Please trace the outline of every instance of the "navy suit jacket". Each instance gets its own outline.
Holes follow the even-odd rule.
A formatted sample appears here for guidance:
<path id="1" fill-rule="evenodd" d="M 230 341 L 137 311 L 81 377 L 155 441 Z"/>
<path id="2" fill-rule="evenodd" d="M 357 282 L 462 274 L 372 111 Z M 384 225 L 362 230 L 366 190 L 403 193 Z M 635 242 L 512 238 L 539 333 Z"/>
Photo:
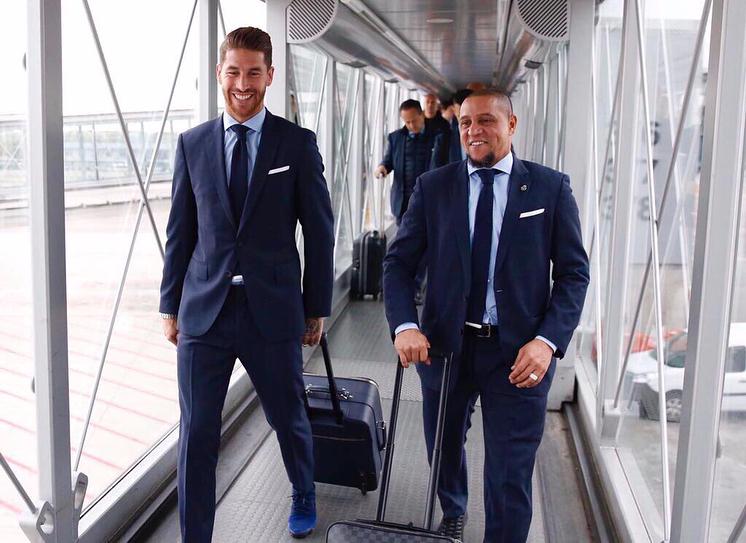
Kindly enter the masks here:
<path id="1" fill-rule="evenodd" d="M 388 172 L 397 172 L 390 193 L 390 201 L 392 214 L 396 217 L 400 217 L 402 213 L 402 208 L 404 201 L 404 167 L 406 138 L 408 137 L 408 130 L 405 126 L 388 134 L 388 139 L 384 157 L 381 163 Z M 429 169 L 440 167 L 448 162 L 442 144 L 437 143 L 443 137 L 440 131 L 426 129 L 423 136 L 430 147 L 430 158 Z"/>
<path id="2" fill-rule="evenodd" d="M 508 198 L 498 244 L 493 286 L 497 303 L 501 350 L 511 360 L 515 359 L 520 348 L 538 334 L 557 345 L 556 357 L 563 357 L 580 317 L 589 280 L 588 261 L 582 242 L 578 210 L 566 175 L 537 164 L 515 158 L 509 181 Z M 460 354 L 471 280 L 471 265 L 468 211 L 468 178 L 466 160 L 425 173 L 419 178 L 399 230 L 384 260 L 384 292 L 386 312 L 392 335 L 399 325 L 406 322 L 417 322 L 435 350 Z M 421 256 L 427 257 L 428 286 L 421 323 L 414 303 L 415 285 L 414 279 Z M 432 366 L 416 365 L 424 381 L 437 388 L 441 370 L 435 362 Z M 520 219 L 519 214 L 540 209 L 544 212 Z"/>
<path id="3" fill-rule="evenodd" d="M 226 178 L 223 122 L 221 116 L 180 134 L 176 154 L 159 311 L 178 315 L 179 331 L 198 337 L 207 332 L 217 317 L 227 297 L 233 275 L 242 274 L 249 307 L 258 328 L 267 341 L 300 340 L 308 317 L 322 317 L 330 314 L 333 282 L 333 217 L 330 199 L 314 134 L 267 111 L 242 217 L 238 226 L 232 215 Z M 295 241 L 296 224 L 299 220 L 303 228 L 305 253 L 302 289 L 300 260 Z M 285 170 L 268 175 L 270 171 L 288 166 Z"/>

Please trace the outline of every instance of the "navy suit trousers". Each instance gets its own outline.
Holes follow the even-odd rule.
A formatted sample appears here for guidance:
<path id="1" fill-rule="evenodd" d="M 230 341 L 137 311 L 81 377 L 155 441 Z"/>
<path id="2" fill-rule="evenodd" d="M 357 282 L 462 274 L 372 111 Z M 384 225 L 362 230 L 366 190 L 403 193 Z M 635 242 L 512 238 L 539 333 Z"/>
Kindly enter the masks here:
<path id="1" fill-rule="evenodd" d="M 243 287 L 232 287 L 218 316 L 211 328 L 202 336 L 179 335 L 177 353 L 179 396 L 181 410 L 178 469 L 178 499 L 182 539 L 188 543 L 210 543 L 215 513 L 216 468 L 220 441 L 221 413 L 236 358 L 240 359 L 254 385 L 269 423 L 276 432 L 288 477 L 295 490 L 305 493 L 313 489 L 313 458 L 311 429 L 303 401 L 301 339 L 270 343 L 263 339 L 252 318 Z"/>
<path id="2" fill-rule="evenodd" d="M 438 491 L 441 506 L 446 517 L 454 517 L 466 513 L 468 496 L 466 455 L 464 448 L 476 400 L 480 397 L 484 432 L 485 461 L 484 470 L 485 543 L 524 543 L 528 535 L 532 514 L 532 477 L 536 452 L 543 433 L 548 392 L 555 367 L 552 361 L 545 377 L 539 385 L 530 389 L 519 389 L 509 382 L 512 360 L 507 360 L 501 353 L 499 335 L 492 338 L 465 337 L 463 351 L 455 362 L 460 368 L 448 400 Z M 429 461 L 432 455 L 437 417 L 439 393 L 423 384 L 423 412 L 425 436 Z"/>

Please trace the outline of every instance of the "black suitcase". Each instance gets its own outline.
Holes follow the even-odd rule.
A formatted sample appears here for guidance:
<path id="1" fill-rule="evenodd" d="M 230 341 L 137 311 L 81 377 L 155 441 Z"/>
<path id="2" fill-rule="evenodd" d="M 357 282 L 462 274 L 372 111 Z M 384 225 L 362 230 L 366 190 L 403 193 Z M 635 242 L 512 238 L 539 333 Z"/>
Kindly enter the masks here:
<path id="1" fill-rule="evenodd" d="M 372 230 L 364 233 L 353 242 L 353 256 L 351 282 L 351 296 L 355 299 L 360 299 L 367 295 L 371 295 L 377 300 L 382 291 L 383 259 L 385 255 L 387 246 L 386 235 L 376 230 Z"/>
<path id="2" fill-rule="evenodd" d="M 403 367 L 397 362 L 397 369 L 389 429 L 388 444 L 386 450 L 376 520 L 339 521 L 330 525 L 327 531 L 326 543 L 364 543 L 368 542 L 407 543 L 461 543 L 456 540 L 432 531 L 433 517 L 439 472 L 444 421 L 450 377 L 452 355 L 445 355 L 435 439 L 435 443 L 429 477 L 424 522 L 424 528 L 415 527 L 412 523 L 406 525 L 384 522 L 395 442 L 396 425 L 403 379 Z M 430 357 L 437 356 L 432 352 Z"/>
<path id="3" fill-rule="evenodd" d="M 314 481 L 338 485 L 359 488 L 363 494 L 378 488 L 386 439 L 385 424 L 378 386 L 373 380 L 362 378 L 334 378 L 326 335 L 322 334 L 321 344 L 327 375 L 304 374 L 306 406 L 312 428 L 315 467 L 314 468 Z"/>

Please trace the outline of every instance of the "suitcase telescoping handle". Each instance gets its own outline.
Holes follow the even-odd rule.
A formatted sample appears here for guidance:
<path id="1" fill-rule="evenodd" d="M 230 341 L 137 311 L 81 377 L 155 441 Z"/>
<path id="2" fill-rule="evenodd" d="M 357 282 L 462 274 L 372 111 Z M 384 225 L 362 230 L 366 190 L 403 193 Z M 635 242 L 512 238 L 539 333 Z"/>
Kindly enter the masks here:
<path id="1" fill-rule="evenodd" d="M 444 428 L 445 415 L 447 407 L 447 395 L 450 384 L 450 375 L 452 360 L 452 353 L 445 354 L 429 351 L 430 358 L 440 358 L 444 360 L 440 391 L 435 440 L 428 482 L 426 507 L 423 525 L 425 529 L 432 530 L 434 509 L 440 468 L 441 451 Z M 395 447 L 395 438 L 401 393 L 403 381 L 404 370 L 397 357 L 397 368 L 393 396 L 392 408 L 382 476 L 376 520 L 380 522 L 384 520 L 387 502 L 391 471 Z"/>
<path id="2" fill-rule="evenodd" d="M 340 404 L 338 391 L 334 377 L 331 360 L 329 352 L 327 337 L 326 332 L 322 332 L 320 343 L 324 360 L 329 387 L 329 392 L 333 410 L 339 424 L 342 424 L 344 416 Z"/>

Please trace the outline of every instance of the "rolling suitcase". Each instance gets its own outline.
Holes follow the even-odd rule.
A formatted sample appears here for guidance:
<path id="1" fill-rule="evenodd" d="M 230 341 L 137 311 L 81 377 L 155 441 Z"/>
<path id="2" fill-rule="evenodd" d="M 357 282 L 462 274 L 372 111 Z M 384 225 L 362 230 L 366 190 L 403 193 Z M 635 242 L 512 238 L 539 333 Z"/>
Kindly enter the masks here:
<path id="1" fill-rule="evenodd" d="M 327 531 L 326 538 L 327 543 L 365 543 L 369 542 L 406 543 L 461 543 L 456 540 L 432 531 L 433 516 L 439 471 L 444 422 L 449 384 L 452 355 L 445 355 L 435 440 L 428 486 L 424 522 L 424 528 L 418 528 L 412 524 L 406 525 L 384 522 L 395 443 L 396 426 L 403 379 L 403 367 L 397 361 L 397 369 L 389 431 L 379 498 L 376 520 L 339 521 L 330 525 Z"/>
<path id="2" fill-rule="evenodd" d="M 373 220 L 373 229 L 362 233 L 353 243 L 350 295 L 352 299 L 362 299 L 368 294 L 377 300 L 382 292 L 383 260 L 387 248 L 383 212 L 383 203 L 384 187 L 382 182 L 379 182 L 364 192 L 365 196 L 363 206 L 365 215 L 369 213 Z M 375 188 L 376 195 L 369 199 L 369 193 Z"/>
<path id="3" fill-rule="evenodd" d="M 353 242 L 353 257 L 351 281 L 351 294 L 354 299 L 360 299 L 367 295 L 371 295 L 377 300 L 382 290 L 383 260 L 385 255 L 387 242 L 385 234 L 381 233 L 377 230 L 364 232 L 358 239 Z"/>
<path id="4" fill-rule="evenodd" d="M 304 374 L 305 394 L 306 405 L 312 429 L 314 456 L 314 481 L 357 488 L 364 494 L 368 491 L 377 489 L 382 466 L 383 451 L 386 444 L 385 425 L 378 386 L 373 380 L 362 378 L 334 378 L 326 335 L 322 334 L 321 344 L 327 375 Z"/>

